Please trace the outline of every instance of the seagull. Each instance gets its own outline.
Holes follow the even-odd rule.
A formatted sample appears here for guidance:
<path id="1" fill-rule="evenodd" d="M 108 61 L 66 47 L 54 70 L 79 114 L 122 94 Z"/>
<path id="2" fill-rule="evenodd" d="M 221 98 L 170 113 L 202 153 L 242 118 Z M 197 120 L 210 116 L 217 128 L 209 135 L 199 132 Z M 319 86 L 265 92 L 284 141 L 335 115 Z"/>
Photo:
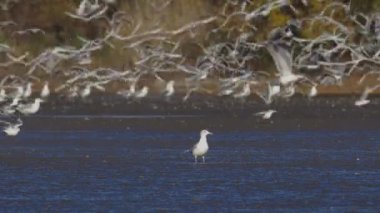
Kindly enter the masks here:
<path id="1" fill-rule="evenodd" d="M 170 80 L 166 85 L 165 91 L 164 92 L 164 96 L 168 97 L 172 96 L 175 92 L 174 87 L 174 83 L 176 83 L 172 80 Z"/>
<path id="2" fill-rule="evenodd" d="M 20 99 L 21 98 L 17 97 L 12 99 L 12 102 L 8 103 L 10 102 L 5 103 L 5 105 L 3 105 L 0 109 L 0 114 L 3 115 L 11 115 L 15 113 L 16 108 L 19 103 Z"/>
<path id="3" fill-rule="evenodd" d="M 3 129 L 3 133 L 4 132 L 9 136 L 15 136 L 19 133 L 20 129 L 20 125 L 21 126 L 23 125 L 23 121 L 22 123 L 21 119 L 18 119 L 17 123 L 14 124 L 10 123 L 7 122 L 8 126 L 7 126 Z"/>
<path id="4" fill-rule="evenodd" d="M 135 94 L 135 98 L 141 98 L 145 97 L 148 93 L 149 92 L 149 88 L 146 86 L 144 86 L 141 90 L 136 92 Z"/>
<path id="5" fill-rule="evenodd" d="M 22 98 L 26 98 L 30 97 L 31 93 L 32 95 L 32 84 L 33 83 L 29 82 L 28 83 L 25 90 L 24 91 L 22 96 L 24 97 Z"/>
<path id="6" fill-rule="evenodd" d="M 232 94 L 235 90 L 234 90 L 236 86 L 235 87 L 223 89 L 220 91 L 218 95 L 221 96 L 227 96 Z"/>
<path id="7" fill-rule="evenodd" d="M 308 94 L 309 99 L 310 98 L 315 97 L 318 93 L 318 91 L 316 87 L 318 86 L 314 85 L 313 85 L 310 90 Z"/>
<path id="8" fill-rule="evenodd" d="M 356 101 L 355 102 L 355 106 L 361 107 L 362 106 L 366 105 L 370 103 L 370 100 L 366 99 L 360 99 Z"/>
<path id="9" fill-rule="evenodd" d="M 91 3 L 87 0 L 82 0 L 79 6 L 76 11 L 76 15 L 81 16 L 85 16 L 88 12 L 91 5 Z"/>
<path id="10" fill-rule="evenodd" d="M 294 74 L 293 71 L 292 67 L 293 63 L 292 56 L 289 50 L 286 49 L 277 44 L 271 43 L 269 43 L 266 47 L 268 51 L 272 57 L 275 63 L 278 73 L 279 77 L 279 81 L 282 85 L 286 86 L 294 83 L 295 82 L 304 78 L 304 76 L 299 74 Z"/>
<path id="11" fill-rule="evenodd" d="M 45 83 L 41 91 L 40 96 L 43 98 L 45 98 L 49 96 L 50 94 L 50 92 L 48 82 L 45 82 Z"/>
<path id="12" fill-rule="evenodd" d="M 96 1 L 93 3 L 92 3 L 88 0 L 82 0 L 79 6 L 76 10 L 76 15 L 83 18 L 84 17 L 89 16 L 96 12 L 100 7 L 98 0 L 94 0 Z"/>
<path id="13" fill-rule="evenodd" d="M 281 88 L 280 85 L 272 85 L 268 84 L 268 88 L 269 96 L 271 97 L 276 95 L 280 93 L 281 92 Z"/>
<path id="14" fill-rule="evenodd" d="M 275 84 L 273 85 L 272 85 L 268 83 L 268 95 L 267 104 L 270 104 L 272 102 L 273 98 L 274 97 L 279 94 L 280 94 L 281 90 L 281 89 L 280 85 Z"/>
<path id="15" fill-rule="evenodd" d="M 9 106 L 12 107 L 14 107 L 18 105 L 20 100 L 20 98 L 18 97 L 17 97 L 13 98 L 13 99 Z"/>
<path id="16" fill-rule="evenodd" d="M 117 92 L 117 94 L 122 96 L 126 98 L 128 98 L 132 96 L 136 93 L 136 86 L 134 82 L 133 84 L 131 84 L 128 90 L 121 90 Z"/>
<path id="17" fill-rule="evenodd" d="M 288 85 L 288 86 L 284 88 L 283 92 L 282 97 L 287 98 L 293 96 L 295 93 L 295 89 L 294 85 Z"/>
<path id="18" fill-rule="evenodd" d="M 205 163 L 205 156 L 208 151 L 209 147 L 207 141 L 207 135 L 212 135 L 212 133 L 207 130 L 202 130 L 200 133 L 200 138 L 197 144 L 195 144 L 191 150 L 195 160 L 195 163 L 199 162 L 197 160 L 198 157 L 202 157 L 203 163 Z"/>
<path id="19" fill-rule="evenodd" d="M 85 87 L 80 93 L 81 98 L 85 98 L 89 96 L 91 93 L 91 85 L 86 85 Z"/>
<path id="20" fill-rule="evenodd" d="M 266 120 L 271 118 L 272 115 L 276 112 L 278 111 L 274 110 L 270 109 L 270 110 L 259 112 L 254 115 L 261 116 L 262 116 L 262 118 Z"/>
<path id="21" fill-rule="evenodd" d="M 376 90 L 380 87 L 380 84 L 372 87 L 366 87 L 361 96 L 358 101 L 357 99 L 354 104 L 359 107 L 366 105 L 370 103 L 370 100 L 368 99 L 369 93 L 370 93 Z"/>
<path id="22" fill-rule="evenodd" d="M 0 103 L 6 101 L 7 100 L 7 96 L 4 89 L 1 89 L 0 92 Z"/>
<path id="23" fill-rule="evenodd" d="M 14 114 L 16 110 L 15 111 L 15 106 L 7 105 L 3 107 L 2 106 L 0 113 L 2 115 L 10 115 Z"/>
<path id="24" fill-rule="evenodd" d="M 39 109 L 40 107 L 40 103 L 44 101 L 40 98 L 36 98 L 33 103 L 23 104 L 21 106 L 21 104 L 17 106 L 17 110 L 23 114 L 27 115 L 36 113 Z"/>
<path id="25" fill-rule="evenodd" d="M 250 95 L 251 93 L 250 84 L 248 83 L 246 83 L 243 88 L 241 92 L 234 94 L 234 96 L 232 97 L 237 98 L 244 98 Z"/>

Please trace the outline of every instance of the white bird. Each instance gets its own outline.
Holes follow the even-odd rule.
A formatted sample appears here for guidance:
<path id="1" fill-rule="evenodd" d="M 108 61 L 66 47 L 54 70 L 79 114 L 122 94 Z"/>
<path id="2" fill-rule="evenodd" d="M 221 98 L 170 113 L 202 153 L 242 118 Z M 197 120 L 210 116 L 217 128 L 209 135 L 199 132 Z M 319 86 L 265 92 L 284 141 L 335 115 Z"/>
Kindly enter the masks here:
<path id="1" fill-rule="evenodd" d="M 14 106 L 7 105 L 7 106 L 1 108 L 1 110 L 0 114 L 5 115 L 11 115 L 15 113 L 15 111 L 16 111 Z"/>
<path id="2" fill-rule="evenodd" d="M 207 141 L 207 135 L 212 135 L 212 133 L 207 130 L 202 130 L 200 133 L 200 138 L 197 144 L 195 144 L 191 150 L 194 157 L 195 163 L 197 163 L 197 159 L 198 157 L 202 157 L 203 163 L 205 163 L 205 156 L 209 149 L 209 147 Z"/>
<path id="3" fill-rule="evenodd" d="M 21 113 L 27 115 L 36 113 L 39 110 L 41 102 L 43 102 L 44 101 L 40 98 L 36 98 L 33 103 L 23 104 L 21 106 L 21 104 L 17 106 L 17 110 Z"/>
<path id="4" fill-rule="evenodd" d="M 250 84 L 248 83 L 247 82 L 244 86 L 242 91 L 238 93 L 234 94 L 234 96 L 232 97 L 237 98 L 244 98 L 250 95 L 251 93 Z"/>
<path id="5" fill-rule="evenodd" d="M 148 93 L 149 92 L 149 88 L 146 86 L 144 86 L 141 90 L 136 92 L 135 95 L 136 98 L 141 98 L 145 97 Z"/>
<path id="6" fill-rule="evenodd" d="M 4 89 L 1 89 L 0 92 L 0 103 L 6 101 L 7 100 L 7 96 Z"/>
<path id="7" fill-rule="evenodd" d="M 85 16 L 88 11 L 91 4 L 90 3 L 88 0 L 82 0 L 79 6 L 76 11 L 76 14 L 79 16 Z"/>
<path id="8" fill-rule="evenodd" d="M 297 81 L 303 78 L 303 76 L 302 75 L 294 74 L 287 74 L 285 75 L 280 75 L 280 76 L 279 80 L 282 85 L 287 85 Z"/>
<path id="9" fill-rule="evenodd" d="M 276 112 L 278 111 L 274 110 L 270 109 L 270 110 L 259 112 L 254 115 L 261 116 L 262 116 L 262 118 L 266 120 L 271 118 L 272 115 Z"/>
<path id="10" fill-rule="evenodd" d="M 268 88 L 269 96 L 271 96 L 271 97 L 276 95 L 280 93 L 281 92 L 281 88 L 280 85 L 268 85 Z"/>
<path id="11" fill-rule="evenodd" d="M 273 98 L 274 97 L 278 95 L 279 93 L 280 95 L 281 89 L 280 85 L 270 85 L 268 82 L 268 98 L 266 102 L 268 104 L 270 104 L 272 102 Z"/>
<path id="12" fill-rule="evenodd" d="M 293 72 L 293 67 L 292 69 L 293 62 L 291 52 L 286 49 L 278 45 L 276 45 L 271 43 L 266 46 L 266 47 L 268 51 L 272 57 L 275 63 L 279 76 L 279 82 L 283 85 L 287 85 L 292 84 L 297 81 L 303 78 L 305 77 L 303 75 L 295 74 Z"/>
<path id="13" fill-rule="evenodd" d="M 91 93 L 91 85 L 86 85 L 84 89 L 82 90 L 81 90 L 80 94 L 81 98 L 85 98 L 89 96 Z"/>
<path id="14" fill-rule="evenodd" d="M 100 5 L 98 0 L 94 0 L 96 1 L 94 3 L 90 5 L 90 13 L 92 13 L 99 9 L 101 5 Z"/>
<path id="15" fill-rule="evenodd" d="M 19 133 L 20 129 L 20 125 L 21 127 L 23 123 L 22 122 L 19 118 L 18 121 L 16 124 L 8 123 L 8 126 L 4 127 L 3 132 L 4 132 L 9 136 L 15 136 Z"/>
<path id="16" fill-rule="evenodd" d="M 290 85 L 286 86 L 283 90 L 282 97 L 287 98 L 293 96 L 295 93 L 295 87 L 293 85 Z"/>
<path id="17" fill-rule="evenodd" d="M 359 106 L 360 107 L 366 105 L 370 103 L 370 100 L 366 99 L 360 99 L 356 101 L 355 102 L 355 106 Z"/>
<path id="18" fill-rule="evenodd" d="M 32 95 L 32 84 L 33 83 L 29 82 L 28 83 L 25 90 L 24 91 L 22 96 L 24 97 L 22 98 L 26 98 L 30 97 L 31 93 Z"/>
<path id="19" fill-rule="evenodd" d="M 166 85 L 166 87 L 164 93 L 165 96 L 168 97 L 172 96 L 175 92 L 174 87 L 175 82 L 172 80 L 170 80 Z"/>
<path id="20" fill-rule="evenodd" d="M 45 83 L 41 91 L 40 96 L 43 98 L 45 98 L 49 96 L 50 94 L 50 92 L 48 82 L 45 82 Z"/>
<path id="21" fill-rule="evenodd" d="M 368 99 L 369 93 L 370 93 L 376 90 L 380 87 L 380 83 L 379 85 L 376 85 L 372 87 L 366 87 L 361 96 L 358 101 L 357 99 L 354 104 L 356 105 L 354 106 L 358 106 L 360 107 L 366 105 L 370 103 L 370 100 Z"/>
<path id="22" fill-rule="evenodd" d="M 230 95 L 235 91 L 234 88 L 225 88 L 227 89 L 222 89 L 219 93 L 218 95 L 221 96 L 226 96 Z"/>
<path id="23" fill-rule="evenodd" d="M 309 97 L 311 98 L 316 96 L 318 93 L 316 86 L 317 87 L 316 85 L 313 85 L 310 90 L 308 96 Z"/>
<path id="24" fill-rule="evenodd" d="M 134 83 L 132 83 L 129 88 L 128 90 L 121 90 L 117 92 L 117 94 L 122 96 L 126 98 L 128 98 L 134 95 L 136 91 L 136 84 Z"/>
<path id="25" fill-rule="evenodd" d="M 8 106 L 13 107 L 17 106 L 20 100 L 20 98 L 18 97 L 17 97 L 13 98 L 13 99 L 10 105 Z"/>

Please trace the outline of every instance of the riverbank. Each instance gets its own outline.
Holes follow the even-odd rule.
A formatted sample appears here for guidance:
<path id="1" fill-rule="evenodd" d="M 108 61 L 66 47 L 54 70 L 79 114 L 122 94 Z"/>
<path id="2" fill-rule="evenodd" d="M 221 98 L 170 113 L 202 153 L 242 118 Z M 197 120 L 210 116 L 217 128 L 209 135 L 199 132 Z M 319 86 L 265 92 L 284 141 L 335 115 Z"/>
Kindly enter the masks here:
<path id="1" fill-rule="evenodd" d="M 166 101 L 161 98 L 150 98 L 142 100 L 129 100 L 116 96 L 98 96 L 84 100 L 75 100 L 69 101 L 62 99 L 51 99 L 42 105 L 41 110 L 35 115 L 23 117 L 24 123 L 23 130 L 31 130 L 40 129 L 57 131 L 62 130 L 72 131 L 93 129 L 108 130 L 117 130 L 124 131 L 130 129 L 138 130 L 161 131 L 173 130 L 180 131 L 197 131 L 203 128 L 208 128 L 217 131 L 247 131 L 259 129 L 266 130 L 293 130 L 302 129 L 319 130 L 342 129 L 346 130 L 357 129 L 376 130 L 380 115 L 378 111 L 380 100 L 377 96 L 371 97 L 371 104 L 363 107 L 354 107 L 354 101 L 359 97 L 335 96 L 320 96 L 313 99 L 297 96 L 287 100 L 279 100 L 269 105 L 264 104 L 260 99 L 250 98 L 243 100 L 238 100 L 231 98 L 218 98 L 211 96 L 203 96 L 195 95 L 185 103 L 179 97 Z M 269 109 L 278 110 L 270 120 L 264 120 L 255 113 Z"/>

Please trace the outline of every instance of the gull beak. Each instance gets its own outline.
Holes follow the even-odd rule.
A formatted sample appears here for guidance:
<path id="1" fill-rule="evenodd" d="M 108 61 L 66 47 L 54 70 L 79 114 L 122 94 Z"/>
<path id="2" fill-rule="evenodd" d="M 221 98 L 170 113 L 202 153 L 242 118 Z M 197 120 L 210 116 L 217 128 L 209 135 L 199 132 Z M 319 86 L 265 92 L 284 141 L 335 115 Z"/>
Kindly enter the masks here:
<path id="1" fill-rule="evenodd" d="M 212 132 L 208 132 L 209 135 L 213 135 L 213 133 Z"/>

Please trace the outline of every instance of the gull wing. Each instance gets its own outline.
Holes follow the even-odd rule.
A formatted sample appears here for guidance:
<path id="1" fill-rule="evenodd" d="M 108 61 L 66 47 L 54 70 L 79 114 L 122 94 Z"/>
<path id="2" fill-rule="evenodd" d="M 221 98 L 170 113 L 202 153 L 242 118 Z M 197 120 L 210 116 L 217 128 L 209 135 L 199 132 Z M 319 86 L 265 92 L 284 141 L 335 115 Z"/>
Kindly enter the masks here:
<path id="1" fill-rule="evenodd" d="M 292 65 L 293 63 L 291 54 L 289 51 L 282 47 L 281 46 L 270 43 L 266 46 L 266 47 L 268 51 L 272 57 L 274 61 L 278 72 L 279 72 L 280 76 L 286 76 L 293 75 L 292 69 Z"/>
<path id="2" fill-rule="evenodd" d="M 264 111 L 260 112 L 254 114 L 258 116 L 266 114 L 267 112 L 268 111 Z"/>
<path id="3" fill-rule="evenodd" d="M 198 144 L 197 142 L 196 145 L 195 143 L 191 149 L 192 152 L 197 146 Z"/>

